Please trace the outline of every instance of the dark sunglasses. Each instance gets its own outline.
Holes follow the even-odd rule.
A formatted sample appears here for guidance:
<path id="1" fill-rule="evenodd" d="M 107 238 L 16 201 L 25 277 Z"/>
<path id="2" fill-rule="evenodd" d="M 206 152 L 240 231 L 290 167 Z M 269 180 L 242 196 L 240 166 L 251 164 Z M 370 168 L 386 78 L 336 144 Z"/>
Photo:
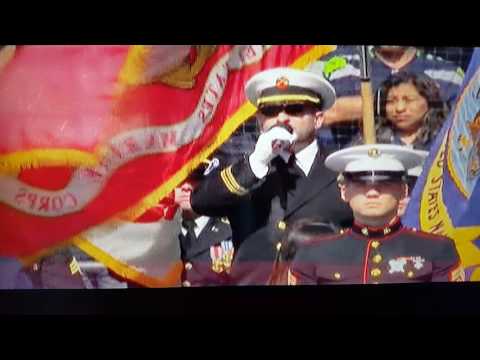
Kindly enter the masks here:
<path id="1" fill-rule="evenodd" d="M 265 116 L 270 117 L 276 116 L 283 111 L 287 114 L 292 116 L 296 116 L 304 113 L 307 109 L 312 107 L 304 104 L 279 104 L 277 105 L 266 105 L 259 108 L 259 112 Z"/>

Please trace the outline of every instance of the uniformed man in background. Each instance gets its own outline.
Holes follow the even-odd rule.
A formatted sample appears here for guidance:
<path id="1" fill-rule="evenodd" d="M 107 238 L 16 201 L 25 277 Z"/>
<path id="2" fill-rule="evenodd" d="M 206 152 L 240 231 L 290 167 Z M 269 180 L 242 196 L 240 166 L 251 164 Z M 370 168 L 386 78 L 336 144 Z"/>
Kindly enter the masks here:
<path id="1" fill-rule="evenodd" d="M 227 218 L 212 217 L 196 214 L 191 207 L 191 192 L 201 181 L 219 166 L 219 158 L 213 158 L 197 168 L 180 187 L 175 189 L 175 200 L 182 213 L 182 227 L 179 236 L 181 255 L 184 267 L 182 275 L 182 286 L 186 287 L 195 286 L 215 286 L 228 284 L 229 277 L 234 251 L 231 228 Z"/>

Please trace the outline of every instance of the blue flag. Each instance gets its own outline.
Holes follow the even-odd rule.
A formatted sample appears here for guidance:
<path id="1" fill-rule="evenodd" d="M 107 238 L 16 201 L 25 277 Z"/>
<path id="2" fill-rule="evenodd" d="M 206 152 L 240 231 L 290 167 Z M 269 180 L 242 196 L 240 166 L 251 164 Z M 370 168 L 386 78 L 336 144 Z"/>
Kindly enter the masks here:
<path id="1" fill-rule="evenodd" d="M 475 48 L 464 81 L 455 105 L 431 149 L 424 166 L 422 174 L 413 190 L 411 199 L 403 220 L 406 225 L 417 228 L 423 231 L 445 235 L 454 240 L 464 268 L 467 280 L 480 280 L 480 185 L 479 181 L 480 173 L 480 48 Z"/>

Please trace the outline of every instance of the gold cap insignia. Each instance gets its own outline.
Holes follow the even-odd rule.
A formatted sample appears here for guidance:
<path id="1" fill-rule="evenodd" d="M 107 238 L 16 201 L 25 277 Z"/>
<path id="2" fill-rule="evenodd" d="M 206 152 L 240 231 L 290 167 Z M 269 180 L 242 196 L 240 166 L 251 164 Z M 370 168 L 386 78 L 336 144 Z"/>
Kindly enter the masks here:
<path id="1" fill-rule="evenodd" d="M 374 158 L 378 158 L 380 155 L 380 151 L 376 148 L 372 148 L 368 150 L 368 156 Z"/>
<path id="2" fill-rule="evenodd" d="M 275 83 L 276 88 L 280 90 L 284 90 L 288 88 L 289 84 L 289 80 L 285 77 L 281 77 L 276 80 L 276 85 Z"/>

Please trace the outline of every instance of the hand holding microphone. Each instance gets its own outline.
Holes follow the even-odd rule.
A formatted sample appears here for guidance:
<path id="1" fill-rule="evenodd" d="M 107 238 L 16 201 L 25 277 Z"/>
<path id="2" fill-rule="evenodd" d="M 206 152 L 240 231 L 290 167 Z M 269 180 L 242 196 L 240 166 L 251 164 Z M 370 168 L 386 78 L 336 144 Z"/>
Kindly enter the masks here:
<path id="1" fill-rule="evenodd" d="M 256 177 L 262 178 L 267 174 L 270 161 L 279 155 L 283 154 L 287 155 L 291 152 L 290 150 L 297 137 L 293 132 L 293 129 L 287 124 L 277 124 L 266 132 L 260 135 L 256 144 L 254 152 L 250 155 L 249 159 L 250 165 Z"/>

